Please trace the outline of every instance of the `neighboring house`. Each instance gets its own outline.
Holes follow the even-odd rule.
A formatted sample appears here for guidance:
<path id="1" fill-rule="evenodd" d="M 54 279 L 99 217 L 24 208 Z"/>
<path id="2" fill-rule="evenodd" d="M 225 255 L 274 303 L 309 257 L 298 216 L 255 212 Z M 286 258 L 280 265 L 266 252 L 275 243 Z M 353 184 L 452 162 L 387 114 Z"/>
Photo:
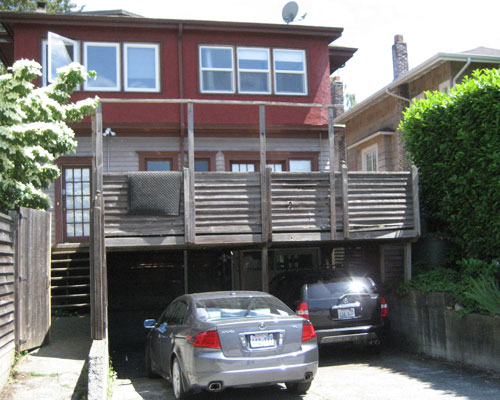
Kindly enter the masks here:
<path id="1" fill-rule="evenodd" d="M 379 250 L 388 242 L 408 243 L 419 235 L 414 176 L 406 172 L 373 179 L 371 175 L 340 172 L 339 158 L 329 150 L 344 144 L 332 141 L 334 128 L 328 109 L 331 102 L 330 75 L 349 60 L 356 49 L 329 45 L 341 36 L 342 28 L 203 21 L 178 21 L 143 18 L 120 11 L 57 15 L 0 12 L 0 21 L 5 29 L 0 42 L 0 56 L 7 65 L 22 57 L 41 61 L 44 73 L 39 83 L 45 85 L 56 68 L 71 60 L 82 62 L 89 70 L 97 70 L 98 78 L 85 83 L 74 95 L 75 100 L 97 95 L 102 98 L 104 185 L 91 194 L 92 176 L 91 162 L 94 154 L 90 119 L 74 126 L 78 142 L 77 154 L 59 158 L 62 174 L 53 187 L 54 221 L 52 289 L 54 307 L 89 307 L 88 252 L 83 251 L 90 237 L 92 201 L 103 193 L 105 205 L 104 230 L 110 312 L 119 315 L 148 310 L 147 316 L 184 291 L 188 292 L 228 289 L 266 289 L 273 277 L 285 270 L 340 265 L 374 277 L 378 282 L 388 275 L 403 277 L 403 264 L 390 264 Z M 132 215 L 130 174 L 136 171 L 185 171 L 178 217 Z M 375 205 L 391 194 L 376 190 L 381 180 L 388 179 L 406 194 L 405 203 L 410 212 L 391 217 Z M 186 99 L 197 100 L 254 102 L 245 104 L 178 104 Z M 47 39 L 49 31 L 54 44 L 48 52 Z M 134 102 L 109 103 L 110 98 Z M 194 150 L 193 165 L 189 161 L 190 150 Z M 259 164 L 263 158 L 270 171 Z M 331 159 L 337 172 L 330 171 Z"/>
<path id="2" fill-rule="evenodd" d="M 337 117 L 334 123 L 344 125 L 347 166 L 349 170 L 370 171 L 398 171 L 410 169 L 401 142 L 401 134 L 398 127 L 404 109 L 409 106 L 414 99 L 424 98 L 424 92 L 437 90 L 446 92 L 474 70 L 484 68 L 497 68 L 500 63 L 500 50 L 490 49 L 482 47 L 460 53 L 439 53 L 412 69 L 408 71 L 408 58 L 406 46 L 401 35 L 396 35 L 393 49 L 394 81 Z"/>

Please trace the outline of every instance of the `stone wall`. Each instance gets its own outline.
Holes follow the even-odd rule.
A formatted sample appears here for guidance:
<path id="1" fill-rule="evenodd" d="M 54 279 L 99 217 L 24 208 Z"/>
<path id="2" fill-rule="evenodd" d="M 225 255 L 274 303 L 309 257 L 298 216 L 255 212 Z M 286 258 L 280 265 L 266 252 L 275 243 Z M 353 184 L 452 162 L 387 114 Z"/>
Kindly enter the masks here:
<path id="1" fill-rule="evenodd" d="M 394 344 L 406 350 L 452 361 L 461 363 L 465 365 L 482 369 L 500 372 L 500 318 L 475 314 L 461 316 L 453 309 L 454 301 L 448 293 L 433 293 L 423 294 L 412 290 L 406 297 L 387 296 L 388 300 L 391 329 L 391 336 Z"/>

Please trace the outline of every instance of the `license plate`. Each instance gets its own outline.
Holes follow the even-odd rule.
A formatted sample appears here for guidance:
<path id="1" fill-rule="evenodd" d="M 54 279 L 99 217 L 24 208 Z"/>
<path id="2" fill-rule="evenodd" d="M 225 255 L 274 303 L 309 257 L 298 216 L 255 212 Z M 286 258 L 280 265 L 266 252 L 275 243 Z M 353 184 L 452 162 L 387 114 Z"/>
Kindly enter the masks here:
<path id="1" fill-rule="evenodd" d="M 353 308 L 346 308 L 342 309 L 338 309 L 338 317 L 341 319 L 354 318 L 355 316 L 355 309 Z"/>
<path id="2" fill-rule="evenodd" d="M 274 335 L 271 333 L 264 333 L 260 334 L 251 334 L 250 337 L 250 347 L 253 348 L 257 348 L 274 347 L 275 345 Z"/>

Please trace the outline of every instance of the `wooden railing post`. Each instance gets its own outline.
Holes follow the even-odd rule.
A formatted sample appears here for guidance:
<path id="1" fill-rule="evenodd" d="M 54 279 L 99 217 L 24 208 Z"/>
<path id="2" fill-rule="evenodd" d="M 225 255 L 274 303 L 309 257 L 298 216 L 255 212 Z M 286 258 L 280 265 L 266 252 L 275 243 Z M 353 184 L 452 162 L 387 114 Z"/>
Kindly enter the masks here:
<path id="1" fill-rule="evenodd" d="M 421 235 L 420 208 L 419 201 L 419 181 L 418 168 L 413 164 L 411 169 L 412 189 L 412 195 L 413 209 L 414 227 L 417 238 Z"/>
<path id="2" fill-rule="evenodd" d="M 335 180 L 335 148 L 334 125 L 334 110 L 332 106 L 328 110 L 328 128 L 329 148 L 330 180 L 330 236 L 331 240 L 335 240 L 336 234 L 336 203 Z"/>
<path id="3" fill-rule="evenodd" d="M 107 314 L 107 282 L 104 219 L 103 178 L 102 108 L 100 103 L 92 117 L 93 162 L 92 165 L 93 190 L 92 197 L 92 219 L 91 230 L 90 253 L 91 316 L 91 334 L 93 339 L 100 340 L 107 338 L 108 317 Z"/>
<path id="4" fill-rule="evenodd" d="M 272 239 L 271 193 L 271 168 L 267 167 L 266 150 L 266 138 L 265 115 L 265 105 L 259 105 L 259 128 L 260 150 L 260 172 L 261 194 L 261 232 L 262 242 L 269 243 Z"/>
<path id="5" fill-rule="evenodd" d="M 348 171 L 347 167 L 345 163 L 343 163 L 341 168 L 342 172 L 342 187 L 343 209 L 343 221 L 344 239 L 349 239 L 349 217 L 348 194 Z"/>
<path id="6" fill-rule="evenodd" d="M 193 103 L 188 103 L 188 168 L 184 168 L 184 205 L 185 227 L 185 243 L 194 244 L 196 239 L 195 228 L 195 220 L 196 216 L 195 209 L 195 180 L 194 167 L 195 163 L 194 152 L 194 107 Z"/>

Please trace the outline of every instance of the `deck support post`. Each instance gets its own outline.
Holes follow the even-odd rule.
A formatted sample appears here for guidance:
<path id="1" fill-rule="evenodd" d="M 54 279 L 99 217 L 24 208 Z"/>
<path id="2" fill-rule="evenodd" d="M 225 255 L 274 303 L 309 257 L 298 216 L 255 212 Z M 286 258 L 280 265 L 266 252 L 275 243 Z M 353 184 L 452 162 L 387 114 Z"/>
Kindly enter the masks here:
<path id="1" fill-rule="evenodd" d="M 347 167 L 344 162 L 341 167 L 342 173 L 342 187 L 343 209 L 343 224 L 344 238 L 345 240 L 349 239 L 349 220 L 348 197 L 348 171 Z"/>
<path id="2" fill-rule="evenodd" d="M 336 234 L 336 211 L 335 170 L 335 150 L 334 121 L 334 111 L 333 107 L 328 107 L 328 130 L 329 148 L 330 182 L 330 236 L 331 240 L 335 240 Z"/>
<path id="3" fill-rule="evenodd" d="M 265 115 L 265 105 L 259 105 L 259 128 L 260 150 L 260 171 L 261 193 L 261 237 L 262 242 L 267 243 L 271 242 L 272 238 L 271 206 L 271 168 L 267 167 L 266 150 L 266 138 Z"/>
<path id="4" fill-rule="evenodd" d="M 195 207 L 195 181 L 194 166 L 195 162 L 194 153 L 194 107 L 193 103 L 188 103 L 188 168 L 184 168 L 184 193 L 185 241 L 186 244 L 194 244 L 196 240 L 195 223 L 196 214 Z"/>
<path id="5" fill-rule="evenodd" d="M 380 281 L 381 283 L 385 283 L 386 279 L 386 275 L 385 256 L 385 246 L 383 245 L 379 245 L 379 259 L 380 277 Z"/>
<path id="6" fill-rule="evenodd" d="M 419 179 L 418 168 L 413 164 L 411 169 L 412 189 L 413 216 L 414 220 L 414 226 L 416 237 L 420 237 L 421 233 L 420 213 L 419 194 Z"/>
<path id="7" fill-rule="evenodd" d="M 107 316 L 107 277 L 104 222 L 103 178 L 103 170 L 102 107 L 101 102 L 92 116 L 92 135 L 93 147 L 92 182 L 93 186 L 92 199 L 91 235 L 90 248 L 90 282 L 91 288 L 90 292 L 91 312 L 91 335 L 93 340 L 102 340 L 107 338 L 108 321 Z"/>
<path id="8" fill-rule="evenodd" d="M 412 277 L 412 243 L 410 242 L 405 242 L 404 245 L 404 282 L 406 283 L 410 282 L 410 281 Z"/>
<path id="9" fill-rule="evenodd" d="M 188 271 L 189 273 L 188 266 L 188 251 L 186 250 L 184 250 L 184 264 L 183 268 L 184 282 L 184 292 L 185 294 L 189 293 L 188 290 L 189 289 L 188 284 Z"/>
<path id="10" fill-rule="evenodd" d="M 266 244 L 262 247 L 261 253 L 262 275 L 262 291 L 267 292 L 269 292 L 269 273 L 268 264 L 269 266 L 268 259 L 268 245 Z"/>

